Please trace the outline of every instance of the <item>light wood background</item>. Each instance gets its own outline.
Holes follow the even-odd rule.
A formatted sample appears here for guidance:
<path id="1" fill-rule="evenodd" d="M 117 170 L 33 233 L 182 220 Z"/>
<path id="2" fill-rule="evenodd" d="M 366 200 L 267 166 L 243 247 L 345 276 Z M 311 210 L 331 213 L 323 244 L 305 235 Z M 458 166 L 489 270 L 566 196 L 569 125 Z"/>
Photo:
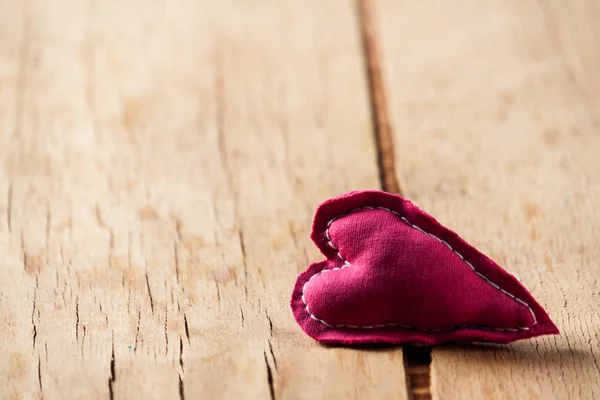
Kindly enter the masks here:
<path id="1" fill-rule="evenodd" d="M 0 371 L 0 399 L 159 399 L 242 398 L 254 399 L 337 398 L 531 399 L 600 397 L 600 30 L 600 3 L 590 0 L 536 2 L 532 0 L 322 1 L 0 0 Z M 431 349 L 431 365 L 403 357 L 402 348 L 327 348 L 308 338 L 294 322 L 288 302 L 297 274 L 321 257 L 308 238 L 313 211 L 321 201 L 350 190 L 380 188 L 404 194 L 515 274 L 549 312 L 563 334 L 498 346 L 444 346 Z"/>

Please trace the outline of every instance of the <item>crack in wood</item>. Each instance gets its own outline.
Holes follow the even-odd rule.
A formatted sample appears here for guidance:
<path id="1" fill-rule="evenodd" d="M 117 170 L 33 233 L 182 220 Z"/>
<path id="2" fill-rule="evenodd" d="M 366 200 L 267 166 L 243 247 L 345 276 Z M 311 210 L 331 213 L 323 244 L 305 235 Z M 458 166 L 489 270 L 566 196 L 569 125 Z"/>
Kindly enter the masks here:
<path id="1" fill-rule="evenodd" d="M 184 393 L 184 386 L 183 379 L 181 374 L 179 374 L 179 399 L 181 400 L 185 400 Z"/>
<path id="2" fill-rule="evenodd" d="M 150 287 L 148 273 L 146 268 L 145 275 L 145 277 L 146 285 L 150 303 L 150 306 L 152 314 L 154 314 L 154 303 L 152 293 Z"/>
<path id="3" fill-rule="evenodd" d="M 376 33 L 376 25 L 370 0 L 357 0 L 357 10 L 363 49 L 363 55 L 369 88 L 369 94 L 373 128 L 374 133 L 380 182 L 382 190 L 402 195 L 402 189 L 398 181 L 395 166 L 395 160 L 392 128 L 390 122 L 383 75 L 381 68 L 381 59 L 379 49 L 379 40 Z M 431 400 L 430 383 L 430 375 L 431 353 L 430 349 L 426 347 L 419 348 L 410 346 L 403 346 L 403 355 L 408 396 L 411 400 Z"/>
<path id="4" fill-rule="evenodd" d="M 169 343 L 168 332 L 168 307 L 166 303 L 165 305 L 165 314 L 164 327 L 165 347 L 165 358 L 168 354 Z"/>
<path id="5" fill-rule="evenodd" d="M 363 55 L 369 88 L 369 95 L 371 115 L 376 148 L 380 182 L 382 189 L 387 192 L 401 194 L 403 193 L 396 177 L 392 130 L 390 124 L 383 76 L 380 65 L 380 55 L 371 6 L 370 0 L 357 0 L 358 16 L 363 49 Z"/>
<path id="6" fill-rule="evenodd" d="M 114 389 L 113 387 L 116 380 L 115 369 L 115 362 L 114 341 L 114 331 L 112 334 L 112 350 L 110 364 L 110 373 L 108 381 L 109 392 L 109 396 L 110 400 L 114 400 Z"/>
<path id="7" fill-rule="evenodd" d="M 270 336 L 272 339 L 273 335 L 273 324 L 271 319 L 268 313 L 267 309 L 265 309 L 265 313 L 266 317 L 267 318 L 269 323 Z"/>
<path id="8" fill-rule="evenodd" d="M 41 365 L 41 356 L 38 355 L 38 366 L 37 364 L 38 379 L 39 387 L 41 395 L 41 398 L 43 398 L 43 386 L 42 382 Z"/>
<path id="9" fill-rule="evenodd" d="M 134 354 L 137 353 L 138 343 L 140 329 L 141 317 L 141 308 L 138 308 L 138 315 L 136 331 L 134 345 Z"/>
<path id="10" fill-rule="evenodd" d="M 269 364 L 266 351 L 264 353 L 263 351 L 264 357 L 264 359 L 267 371 L 267 377 L 269 388 L 270 394 L 270 398 L 271 400 L 275 400 L 276 399 L 275 395 L 274 384 L 273 373 L 270 364 Z"/>
<path id="11" fill-rule="evenodd" d="M 86 327 L 84 324 L 82 327 L 82 333 L 81 350 L 81 354 L 83 354 L 84 348 L 84 343 L 86 335 Z M 46 350 L 46 357 L 47 355 L 47 348 Z"/>
<path id="12" fill-rule="evenodd" d="M 183 350 L 183 340 L 181 336 L 180 335 L 179 346 L 180 353 L 179 354 L 179 361 L 180 371 L 178 375 L 179 395 L 179 399 L 181 400 L 185 400 L 184 391 L 184 384 L 183 377 L 184 371 Z"/>
<path id="13" fill-rule="evenodd" d="M 189 328 L 188 323 L 187 316 L 184 312 L 184 325 L 186 337 L 188 341 L 188 344 L 191 344 L 190 337 Z"/>
<path id="14" fill-rule="evenodd" d="M 76 300 L 76 308 L 75 306 L 76 321 L 75 332 L 76 340 L 78 343 L 79 333 L 80 318 L 79 309 L 79 298 L 77 295 Z"/>
<path id="15" fill-rule="evenodd" d="M 403 351 L 404 365 L 406 377 L 406 383 L 409 399 L 416 400 L 429 400 L 433 397 L 431 396 L 430 383 L 431 347 L 411 346 L 403 346 Z"/>
<path id="16" fill-rule="evenodd" d="M 36 287 L 34 291 L 32 303 L 32 307 L 31 322 L 33 328 L 32 345 L 34 349 L 36 346 L 37 330 L 37 326 L 35 320 L 36 305 L 37 297 L 38 282 L 38 278 L 36 275 Z"/>

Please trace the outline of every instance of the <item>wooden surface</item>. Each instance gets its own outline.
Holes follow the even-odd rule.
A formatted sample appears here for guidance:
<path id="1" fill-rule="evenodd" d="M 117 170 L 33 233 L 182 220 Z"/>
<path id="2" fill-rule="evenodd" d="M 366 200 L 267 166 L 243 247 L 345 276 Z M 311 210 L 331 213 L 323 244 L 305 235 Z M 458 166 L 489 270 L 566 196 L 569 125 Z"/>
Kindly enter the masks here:
<path id="1" fill-rule="evenodd" d="M 194 1 L 8 0 L 0 3 L 0 366 L 0 399 L 341 398 L 499 398 L 598 398 L 600 366 L 600 211 L 600 132 L 599 30 L 600 8 L 592 1 L 534 3 L 530 1 L 328 1 Z M 313 211 L 320 201 L 350 190 L 383 188 L 402 192 L 517 275 L 547 309 L 564 334 L 500 347 L 435 347 L 431 353 L 431 388 L 418 388 L 405 376 L 428 375 L 428 364 L 416 365 L 398 348 L 329 348 L 316 344 L 297 327 L 289 309 L 289 296 L 297 274 L 321 256 L 308 238 Z"/>
<path id="2" fill-rule="evenodd" d="M 377 13 L 391 110 L 397 168 L 405 194 L 515 274 L 546 308 L 563 335 L 518 342 L 508 346 L 480 347 L 440 347 L 432 350 L 431 378 L 433 398 L 522 399 L 577 398 L 593 399 L 600 397 L 600 118 L 600 56 L 599 37 L 600 3 L 592 1 L 465 1 L 381 2 Z"/>
<path id="3" fill-rule="evenodd" d="M 355 10 L 343 1 L 321 7 L 319 2 L 262 2 L 251 6 L 238 2 L 83 2 L 74 1 L 2 2 L 1 29 L 2 176 L 0 189 L 1 309 L 0 398 L 230 398 L 401 397 L 406 395 L 401 350 L 369 351 L 321 348 L 300 331 L 291 316 L 288 304 L 292 286 L 299 271 L 320 257 L 307 236 L 314 208 L 322 199 L 359 187 L 377 188 L 379 184 Z"/>

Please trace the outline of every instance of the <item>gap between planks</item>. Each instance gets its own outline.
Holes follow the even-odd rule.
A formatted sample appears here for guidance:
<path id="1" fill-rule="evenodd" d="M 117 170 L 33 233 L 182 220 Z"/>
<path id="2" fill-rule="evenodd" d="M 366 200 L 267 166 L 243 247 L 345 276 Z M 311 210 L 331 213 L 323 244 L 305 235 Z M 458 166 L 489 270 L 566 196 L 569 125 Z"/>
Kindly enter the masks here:
<path id="1" fill-rule="evenodd" d="M 363 51 L 363 57 L 368 84 L 371 116 L 376 149 L 380 183 L 382 190 L 402 195 L 402 189 L 398 181 L 395 166 L 392 130 L 389 117 L 383 74 L 381 69 L 379 43 L 376 30 L 372 7 L 371 0 L 356 0 L 358 17 Z M 431 400 L 430 381 L 431 349 L 426 347 L 403 346 L 403 353 L 406 384 L 409 398 L 415 400 Z"/>
<path id="2" fill-rule="evenodd" d="M 380 65 L 380 54 L 371 4 L 371 0 L 357 0 L 357 7 L 365 66 L 369 88 L 370 108 L 377 155 L 380 183 L 383 190 L 392 193 L 403 194 L 396 175 L 392 132 L 385 93 L 382 73 Z"/>

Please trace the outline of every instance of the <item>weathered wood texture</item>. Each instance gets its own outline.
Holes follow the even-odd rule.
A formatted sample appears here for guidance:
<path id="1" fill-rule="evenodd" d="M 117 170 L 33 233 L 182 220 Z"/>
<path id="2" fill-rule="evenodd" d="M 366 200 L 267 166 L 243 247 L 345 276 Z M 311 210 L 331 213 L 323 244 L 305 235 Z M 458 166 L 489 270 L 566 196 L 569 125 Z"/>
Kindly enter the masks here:
<path id="1" fill-rule="evenodd" d="M 563 333 L 559 336 L 520 342 L 510 346 L 442 347 L 432 351 L 432 397 L 450 399 L 477 398 L 499 399 L 600 398 L 600 202 L 600 81 L 597 74 L 600 69 L 600 3 L 593 1 L 432 1 L 416 2 L 378 1 L 377 18 L 395 139 L 396 166 L 405 194 L 517 275 L 547 309 Z"/>
<path id="2" fill-rule="evenodd" d="M 139 1 L 13 0 L 0 2 L 0 346 L 0 398 L 135 398 L 404 398 L 406 392 L 401 349 L 359 350 L 320 347 L 294 324 L 288 304 L 296 274 L 320 256 L 307 236 L 315 206 L 325 198 L 353 189 L 379 188 L 379 181 L 359 29 L 354 6 L 347 1 Z"/>

